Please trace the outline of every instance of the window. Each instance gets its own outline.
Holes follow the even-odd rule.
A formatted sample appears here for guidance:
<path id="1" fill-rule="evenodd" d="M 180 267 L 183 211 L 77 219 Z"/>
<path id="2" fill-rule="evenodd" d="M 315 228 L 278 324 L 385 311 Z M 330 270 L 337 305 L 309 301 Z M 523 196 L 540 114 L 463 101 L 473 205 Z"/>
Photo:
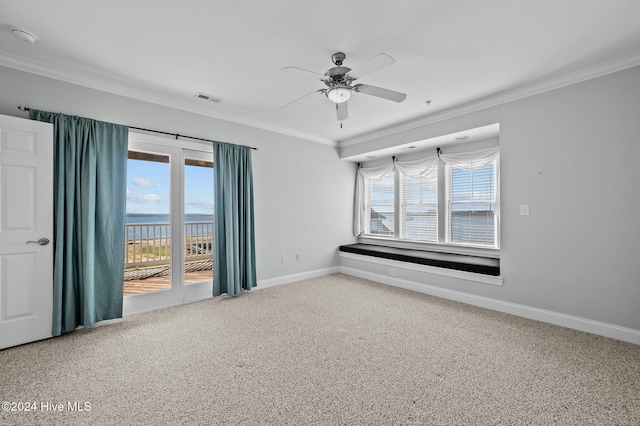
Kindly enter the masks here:
<path id="1" fill-rule="evenodd" d="M 399 187 L 400 239 L 437 243 L 438 241 L 438 168 L 434 167 L 427 175 L 417 178 L 408 177 L 399 172 Z"/>
<path id="2" fill-rule="evenodd" d="M 359 177 L 363 182 L 364 189 L 361 201 L 364 208 L 361 236 L 430 244 L 451 245 L 499 249 L 499 201 L 499 148 L 487 149 L 460 154 L 442 155 L 423 160 L 406 162 L 396 161 L 391 171 L 380 168 L 360 169 Z M 375 169 L 384 171 L 375 175 Z"/>
<path id="3" fill-rule="evenodd" d="M 463 166 L 446 166 L 446 204 L 447 208 L 446 221 L 446 230 L 445 234 L 447 242 L 459 244 L 496 247 L 496 225 L 497 219 L 495 207 L 496 175 L 495 171 L 496 165 L 492 163 L 479 167 L 474 167 L 473 163 L 469 163 Z"/>
<path id="4" fill-rule="evenodd" d="M 367 200 L 367 210 L 369 213 L 369 233 L 373 235 L 386 236 L 393 236 L 395 227 L 394 210 L 395 203 L 394 194 L 394 172 L 389 172 L 380 179 L 376 180 L 369 180 L 366 182 Z"/>

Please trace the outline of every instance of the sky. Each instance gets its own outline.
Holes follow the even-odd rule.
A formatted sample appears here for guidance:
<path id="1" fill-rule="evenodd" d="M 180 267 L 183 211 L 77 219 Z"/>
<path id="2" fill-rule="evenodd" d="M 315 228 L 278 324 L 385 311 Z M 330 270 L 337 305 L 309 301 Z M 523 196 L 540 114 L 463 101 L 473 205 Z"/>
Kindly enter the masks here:
<path id="1" fill-rule="evenodd" d="M 169 172 L 170 164 L 157 162 L 129 159 L 127 166 L 127 213 L 169 214 L 170 204 L 170 177 Z M 213 214 L 213 168 L 185 166 L 185 214 Z"/>

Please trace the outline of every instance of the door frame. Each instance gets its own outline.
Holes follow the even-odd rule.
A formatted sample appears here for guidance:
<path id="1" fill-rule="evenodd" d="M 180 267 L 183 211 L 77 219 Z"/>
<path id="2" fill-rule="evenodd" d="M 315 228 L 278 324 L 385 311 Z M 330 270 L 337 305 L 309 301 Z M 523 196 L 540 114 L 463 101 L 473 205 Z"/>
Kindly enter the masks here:
<path id="1" fill-rule="evenodd" d="M 191 283 L 184 285 L 184 259 L 181 263 L 182 272 L 182 299 L 183 303 L 188 303 L 213 297 L 213 279 Z M 188 148 L 183 148 L 181 160 L 181 187 L 183 190 L 181 193 L 181 215 L 182 229 L 184 232 L 185 214 L 184 210 L 185 202 L 184 190 L 186 181 L 184 173 L 185 169 L 185 159 L 201 160 L 208 161 L 213 161 L 213 146 L 209 144 L 210 151 L 195 150 Z M 180 253 L 185 253 L 184 246 Z M 213 179 L 212 181 L 212 198 L 213 196 Z M 182 241 L 186 241 L 184 235 Z M 211 249 L 214 249 L 213 244 Z"/>
<path id="2" fill-rule="evenodd" d="M 171 241 L 182 241 L 184 230 L 184 157 L 192 158 L 188 153 L 209 153 L 213 156 L 213 147 L 212 143 L 178 140 L 165 137 L 134 132 L 129 132 L 129 150 L 167 155 L 170 157 L 170 216 L 172 223 L 179 223 L 181 226 L 171 226 Z M 184 285 L 184 251 L 181 246 L 177 256 L 171 256 L 171 289 L 164 290 L 123 297 L 123 317 L 144 312 L 157 310 L 205 299 L 212 297 L 212 280 L 206 282 Z M 177 252 L 173 248 L 172 253 Z M 181 194 L 177 198 L 176 194 Z"/>

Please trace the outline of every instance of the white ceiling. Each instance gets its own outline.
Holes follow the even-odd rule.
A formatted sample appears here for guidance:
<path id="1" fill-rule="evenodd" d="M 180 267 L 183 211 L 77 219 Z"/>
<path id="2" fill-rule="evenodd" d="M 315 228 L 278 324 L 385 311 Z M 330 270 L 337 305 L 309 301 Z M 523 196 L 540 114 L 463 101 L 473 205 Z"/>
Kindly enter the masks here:
<path id="1" fill-rule="evenodd" d="M 240 0 L 234 1 L 170 0 L 0 0 L 0 64 L 143 100 L 326 143 L 354 143 L 367 137 L 412 125 L 445 113 L 511 98 L 592 76 L 640 64 L 640 0 L 394 0 L 324 0 L 320 2 L 297 0 Z M 357 81 L 406 93 L 408 99 L 399 104 L 356 92 L 349 102 L 349 117 L 340 129 L 333 104 L 319 93 L 283 111 L 280 107 L 323 86 L 323 82 L 281 71 L 284 66 L 295 66 L 322 74 L 332 66 L 331 55 L 338 50 L 348 54 L 344 65 L 352 68 L 383 52 L 393 57 L 397 62 Z M 23 28 L 39 36 L 36 43 L 28 44 L 11 36 L 11 27 Z M 198 91 L 223 99 L 219 104 L 195 98 Z"/>

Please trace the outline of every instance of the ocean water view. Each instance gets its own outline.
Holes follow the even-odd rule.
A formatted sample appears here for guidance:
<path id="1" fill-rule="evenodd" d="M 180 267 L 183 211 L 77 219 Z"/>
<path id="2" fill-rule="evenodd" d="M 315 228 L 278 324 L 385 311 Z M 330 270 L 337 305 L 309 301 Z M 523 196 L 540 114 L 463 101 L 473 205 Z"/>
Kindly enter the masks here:
<path id="1" fill-rule="evenodd" d="M 169 233 L 170 225 L 169 214 L 130 213 L 126 213 L 126 217 L 127 241 L 152 238 L 166 238 Z M 185 233 L 187 237 L 193 235 L 208 234 L 212 233 L 214 214 L 185 214 Z"/>
<path id="2" fill-rule="evenodd" d="M 133 213 L 126 213 L 126 224 L 169 224 L 169 214 Z M 202 222 L 212 222 L 214 215 L 212 214 L 185 214 L 185 223 Z"/>
<path id="3" fill-rule="evenodd" d="M 495 246 L 495 217 L 493 211 L 480 211 L 472 212 L 463 211 L 453 212 L 451 223 L 451 243 Z M 437 214 L 415 214 L 407 213 L 403 239 L 414 241 L 437 242 L 438 233 Z M 394 213 L 390 211 L 372 213 L 370 225 L 371 234 L 393 236 L 394 220 Z"/>

